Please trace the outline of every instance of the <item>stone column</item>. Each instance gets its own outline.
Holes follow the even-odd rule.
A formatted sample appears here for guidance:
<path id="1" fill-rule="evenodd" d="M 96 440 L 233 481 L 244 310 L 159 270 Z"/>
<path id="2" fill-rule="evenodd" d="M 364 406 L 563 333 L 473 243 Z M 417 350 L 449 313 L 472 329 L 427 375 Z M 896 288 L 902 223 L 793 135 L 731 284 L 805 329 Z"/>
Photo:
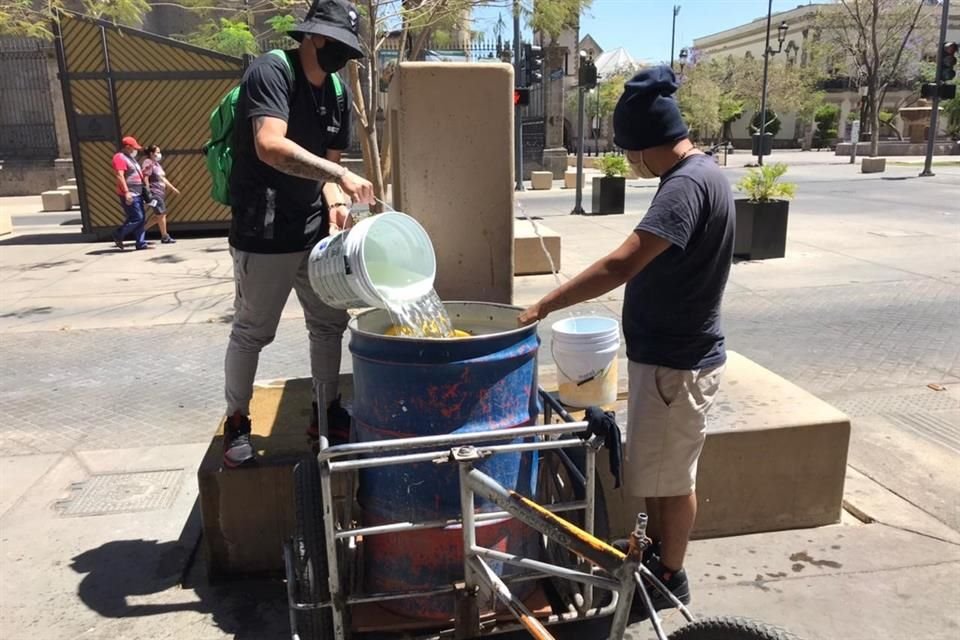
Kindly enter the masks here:
<path id="1" fill-rule="evenodd" d="M 58 158 L 70 158 L 72 153 L 62 88 L 59 76 L 58 64 L 55 56 L 51 53 L 47 60 L 47 76 L 54 120 L 55 133 L 57 141 Z"/>
<path id="2" fill-rule="evenodd" d="M 555 179 L 563 179 L 567 166 L 567 151 L 563 146 L 564 108 L 564 56 L 567 48 L 558 46 L 549 46 L 544 48 L 544 66 L 545 142 L 542 164 L 545 171 L 550 171 Z"/>

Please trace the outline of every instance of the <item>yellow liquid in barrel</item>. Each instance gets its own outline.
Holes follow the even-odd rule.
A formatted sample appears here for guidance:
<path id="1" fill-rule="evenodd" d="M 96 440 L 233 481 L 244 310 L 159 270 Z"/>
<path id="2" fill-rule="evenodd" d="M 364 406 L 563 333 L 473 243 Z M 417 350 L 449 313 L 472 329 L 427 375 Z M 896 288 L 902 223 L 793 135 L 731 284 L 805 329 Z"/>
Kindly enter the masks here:
<path id="1" fill-rule="evenodd" d="M 423 280 L 423 274 L 395 267 L 386 262 L 375 261 L 366 263 L 365 267 L 370 280 L 377 283 L 377 290 L 384 302 L 394 326 L 384 335 L 436 338 L 449 338 L 470 336 L 463 331 L 460 336 L 455 332 L 445 307 L 433 288 L 425 295 L 411 299 L 406 289 L 412 285 Z M 395 334 L 390 332 L 396 328 Z"/>

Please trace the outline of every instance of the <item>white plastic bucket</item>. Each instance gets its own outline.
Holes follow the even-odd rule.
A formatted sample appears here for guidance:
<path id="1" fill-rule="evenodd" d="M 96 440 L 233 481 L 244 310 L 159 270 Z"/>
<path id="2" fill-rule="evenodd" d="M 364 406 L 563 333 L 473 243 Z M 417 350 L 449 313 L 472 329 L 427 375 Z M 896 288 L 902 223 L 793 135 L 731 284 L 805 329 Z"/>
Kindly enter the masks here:
<path id="1" fill-rule="evenodd" d="M 436 272 L 436 258 L 430 238 L 423 227 L 413 217 L 397 212 L 388 212 L 366 218 L 350 229 L 325 238 L 314 247 L 309 258 L 309 275 L 311 287 L 328 306 L 344 309 L 367 307 L 385 308 L 387 301 L 398 302 L 416 299 L 427 295 L 433 288 Z"/>
<path id="2" fill-rule="evenodd" d="M 616 319 L 598 316 L 568 317 L 553 324 L 552 354 L 557 368 L 560 401 L 565 405 L 579 408 L 610 405 L 616 402 L 618 390 L 618 354 L 620 346 L 620 332 L 619 323 Z"/>

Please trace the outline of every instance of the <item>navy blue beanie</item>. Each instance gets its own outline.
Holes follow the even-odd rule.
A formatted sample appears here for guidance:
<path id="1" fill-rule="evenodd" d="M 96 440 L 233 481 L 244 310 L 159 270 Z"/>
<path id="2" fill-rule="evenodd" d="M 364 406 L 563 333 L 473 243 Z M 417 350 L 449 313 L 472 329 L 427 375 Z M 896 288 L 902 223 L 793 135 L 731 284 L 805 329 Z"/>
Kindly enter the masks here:
<path id="1" fill-rule="evenodd" d="M 674 73 L 669 67 L 661 65 L 641 71 L 625 84 L 624 92 L 620 98 L 613 114 L 614 142 L 621 149 L 638 151 L 657 146 L 673 143 L 688 137 L 688 130 L 683 120 L 677 102 L 672 95 L 679 89 Z"/>

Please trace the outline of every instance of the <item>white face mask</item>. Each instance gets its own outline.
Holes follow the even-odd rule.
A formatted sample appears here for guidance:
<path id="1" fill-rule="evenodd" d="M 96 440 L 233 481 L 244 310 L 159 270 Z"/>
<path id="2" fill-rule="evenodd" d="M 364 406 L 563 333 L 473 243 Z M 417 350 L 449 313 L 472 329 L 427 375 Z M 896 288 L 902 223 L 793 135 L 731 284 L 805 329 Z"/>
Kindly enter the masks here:
<path id="1" fill-rule="evenodd" d="M 132 149 L 130 153 L 131 158 L 136 158 L 138 153 L 136 149 Z"/>
<path id="2" fill-rule="evenodd" d="M 645 161 L 641 152 L 639 160 L 635 162 L 631 162 L 631 166 L 639 177 L 645 179 L 650 179 L 658 177 L 649 167 L 645 162 Z"/>
<path id="3" fill-rule="evenodd" d="M 159 162 L 162 158 L 162 153 L 160 152 L 156 152 L 154 156 L 154 159 Z"/>

